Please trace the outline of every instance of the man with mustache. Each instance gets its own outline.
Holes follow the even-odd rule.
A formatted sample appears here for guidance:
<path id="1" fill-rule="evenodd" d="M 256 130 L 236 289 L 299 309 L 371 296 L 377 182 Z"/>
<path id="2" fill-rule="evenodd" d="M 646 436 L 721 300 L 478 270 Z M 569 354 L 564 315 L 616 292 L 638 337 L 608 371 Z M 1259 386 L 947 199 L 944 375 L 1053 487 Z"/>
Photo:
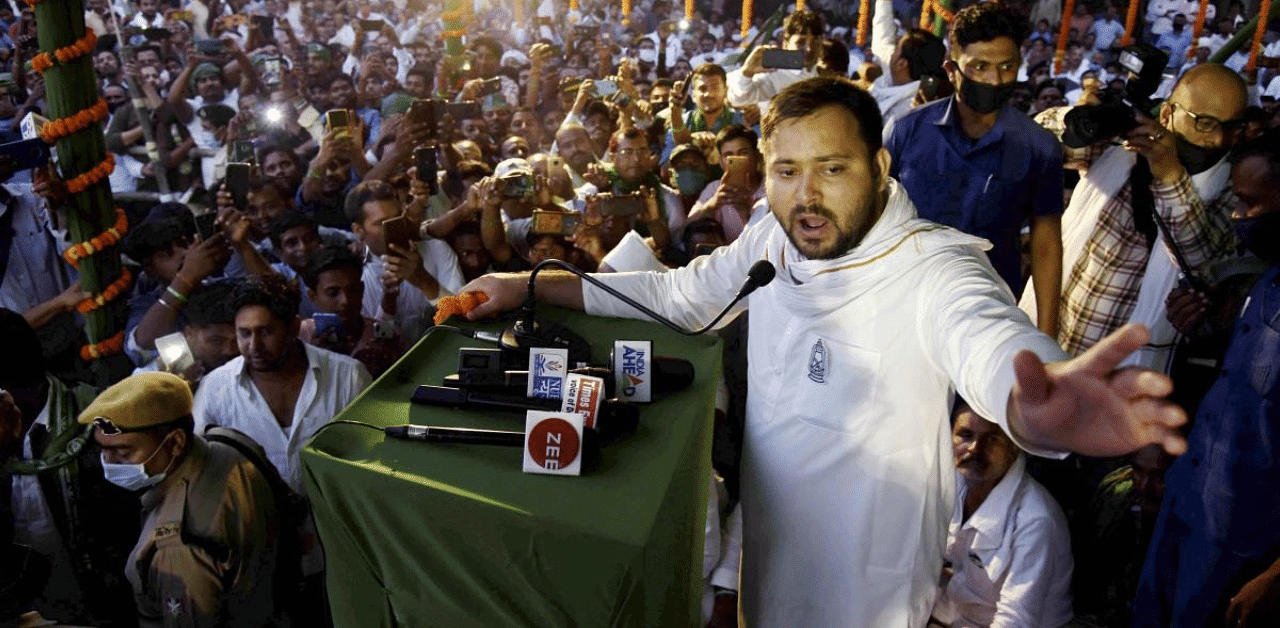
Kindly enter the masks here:
<path id="1" fill-rule="evenodd" d="M 618 273 L 596 277 L 688 328 L 700 327 L 731 300 L 753 263 L 764 258 L 776 265 L 777 279 L 752 293 L 740 310 L 750 307 L 747 411 L 740 490 L 743 513 L 742 612 L 752 626 L 924 627 L 935 599 L 954 487 L 948 454 L 948 421 L 953 393 L 960 393 L 981 415 L 993 417 L 1018 445 L 1045 455 L 1066 450 L 1114 456 L 1156 441 L 1178 453 L 1186 447 L 1176 429 L 1186 414 L 1161 399 L 1171 388 L 1166 377 L 1143 371 L 1113 372 L 1116 362 L 1146 341 L 1141 327 L 1126 328 L 1072 362 L 1019 312 L 981 250 L 985 241 L 918 218 L 902 187 L 888 176 L 889 157 L 881 144 L 881 114 L 874 98 L 845 78 L 818 77 L 799 82 L 779 93 L 761 126 L 769 211 L 730 245 L 683 268 L 663 273 Z M 539 273 L 536 295 L 543 301 L 605 315 L 640 316 L 572 275 Z M 483 276 L 462 289 L 484 292 L 490 300 L 467 315 L 474 320 L 521 306 L 529 277 L 518 273 Z"/>
<path id="2" fill-rule="evenodd" d="M 952 440 L 959 489 L 948 535 L 943 590 L 932 615 L 938 623 L 948 626 L 1036 626 L 1054 628 L 1066 624 L 1072 617 L 1071 577 L 1073 566 L 1069 528 L 1064 514 L 1047 490 L 1027 473 L 1025 457 L 999 426 L 979 416 L 960 399 L 954 412 Z"/>

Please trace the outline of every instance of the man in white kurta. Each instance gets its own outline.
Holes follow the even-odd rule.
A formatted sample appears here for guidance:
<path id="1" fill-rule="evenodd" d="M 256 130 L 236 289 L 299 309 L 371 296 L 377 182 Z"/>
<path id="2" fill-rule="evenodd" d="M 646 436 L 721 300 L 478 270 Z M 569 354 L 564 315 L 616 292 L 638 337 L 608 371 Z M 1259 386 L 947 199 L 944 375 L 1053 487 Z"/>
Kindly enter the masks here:
<path id="1" fill-rule="evenodd" d="M 990 416 L 1003 417 L 1013 378 L 1013 355 L 1027 347 L 1048 361 L 1064 357 L 1054 342 L 1031 327 L 982 254 L 986 241 L 914 217 L 914 208 L 900 186 L 893 181 L 886 211 L 857 248 L 834 260 L 805 260 L 792 246 L 777 219 L 770 214 L 730 246 L 680 272 L 597 277 L 687 327 L 700 327 L 730 300 L 753 262 L 767 258 L 778 268 L 774 282 L 750 295 L 749 388 L 742 479 L 744 537 L 741 598 L 752 626 L 923 626 L 933 603 L 954 492 L 948 425 L 952 382 Z M 596 288 L 583 289 L 585 309 L 592 314 L 632 316 L 635 312 Z"/>
<path id="2" fill-rule="evenodd" d="M 1184 448 L 1174 429 L 1186 416 L 1153 398 L 1167 394 L 1167 380 L 1111 376 L 1115 361 L 1146 341 L 1136 330 L 1108 340 L 1108 347 L 1064 365 L 1042 365 L 1066 356 L 1017 309 L 983 253 L 984 241 L 914 217 L 914 209 L 901 186 L 887 178 L 888 154 L 880 147 L 880 114 L 874 99 L 845 79 L 814 78 L 780 92 L 763 124 L 770 212 L 731 245 L 669 273 L 626 273 L 596 277 L 687 327 L 698 328 L 730 300 L 753 263 L 764 258 L 776 265 L 777 278 L 750 295 L 749 392 L 742 467 L 743 549 L 740 599 L 748 627 L 924 627 L 935 597 L 954 490 L 947 421 L 954 388 L 981 414 L 995 418 L 1007 431 L 1055 448 L 1095 451 L 1131 450 L 1149 439 Z M 538 298 L 595 314 L 638 315 L 570 275 L 538 275 Z M 484 276 L 463 289 L 484 292 L 490 300 L 468 315 L 478 319 L 522 304 L 527 275 Z"/>

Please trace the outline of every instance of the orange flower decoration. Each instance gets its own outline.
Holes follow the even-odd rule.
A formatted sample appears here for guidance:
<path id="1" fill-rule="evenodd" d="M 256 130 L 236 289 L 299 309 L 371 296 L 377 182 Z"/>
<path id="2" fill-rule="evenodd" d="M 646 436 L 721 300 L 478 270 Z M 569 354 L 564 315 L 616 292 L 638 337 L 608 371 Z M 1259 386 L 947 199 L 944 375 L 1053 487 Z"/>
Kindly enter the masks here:
<path id="1" fill-rule="evenodd" d="M 124 342 L 124 333 L 121 331 L 110 338 L 99 343 L 82 346 L 80 350 L 80 356 L 85 362 L 119 353 L 123 350 Z"/>
<path id="2" fill-rule="evenodd" d="M 442 297 L 437 302 L 434 323 L 438 325 L 454 315 L 464 315 L 489 300 L 487 295 L 481 292 L 471 291 L 459 295 Z"/>
<path id="3" fill-rule="evenodd" d="M 92 169 L 66 182 L 68 193 L 75 194 L 83 191 L 92 185 L 106 178 L 113 170 L 115 165 L 115 161 L 112 153 L 108 152 L 104 160 Z"/>
<path id="4" fill-rule="evenodd" d="M 102 307 L 114 300 L 128 288 L 131 282 L 132 278 L 131 274 L 127 268 L 124 268 L 120 277 L 110 285 L 100 294 L 84 300 L 77 304 L 76 309 L 82 314 L 86 314 L 94 310 Z"/>
<path id="5" fill-rule="evenodd" d="M 64 259 L 71 265 L 78 268 L 81 259 L 119 243 L 127 231 L 128 224 L 126 216 L 122 208 L 116 207 L 116 221 L 114 225 L 88 241 L 79 243 L 69 248 L 63 255 Z"/>
<path id="6" fill-rule="evenodd" d="M 85 35 L 70 45 L 56 50 L 51 54 L 47 52 L 42 52 L 31 59 L 33 69 L 38 72 L 43 73 L 54 65 L 55 57 L 59 63 L 65 64 L 77 58 L 91 54 L 97 45 L 97 35 L 93 30 L 87 29 Z"/>
<path id="7" fill-rule="evenodd" d="M 50 121 L 42 127 L 40 132 L 41 136 L 47 143 L 52 144 L 59 139 L 85 129 L 95 122 L 101 123 L 106 120 L 109 114 L 108 106 L 105 100 L 101 98 L 93 106 L 66 117 Z"/>

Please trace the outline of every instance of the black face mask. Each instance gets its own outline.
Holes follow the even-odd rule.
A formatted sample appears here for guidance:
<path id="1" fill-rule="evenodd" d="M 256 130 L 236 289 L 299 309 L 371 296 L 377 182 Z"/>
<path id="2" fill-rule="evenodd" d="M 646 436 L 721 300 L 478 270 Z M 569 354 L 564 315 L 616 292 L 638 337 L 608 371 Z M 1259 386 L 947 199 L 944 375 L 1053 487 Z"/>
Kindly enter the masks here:
<path id="1" fill-rule="evenodd" d="M 1176 148 L 1179 161 L 1185 167 L 1189 174 L 1194 175 L 1201 173 L 1218 163 L 1227 153 L 1229 149 L 1225 147 L 1216 149 L 1211 149 L 1200 147 L 1189 142 L 1180 134 L 1176 134 Z"/>
<path id="2" fill-rule="evenodd" d="M 960 89 L 961 100 L 972 109 L 981 114 L 987 114 L 999 110 L 1010 100 L 1016 89 L 1016 83 L 1007 83 L 999 85 L 993 85 L 979 82 L 969 78 L 962 73 L 957 72 L 963 79 Z"/>
<path id="3" fill-rule="evenodd" d="M 1232 222 L 1238 238 L 1243 246 L 1259 258 L 1272 264 L 1280 264 L 1280 213 L 1273 212 L 1249 218 L 1233 218 Z"/>

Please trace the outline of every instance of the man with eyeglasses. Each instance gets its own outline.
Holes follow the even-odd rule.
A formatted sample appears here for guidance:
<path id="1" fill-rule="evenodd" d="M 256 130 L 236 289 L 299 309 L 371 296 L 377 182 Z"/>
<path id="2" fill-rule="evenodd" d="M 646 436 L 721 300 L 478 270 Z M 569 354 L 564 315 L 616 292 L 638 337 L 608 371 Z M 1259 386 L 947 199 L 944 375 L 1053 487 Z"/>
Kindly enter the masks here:
<path id="1" fill-rule="evenodd" d="M 1193 67 L 1180 79 L 1154 119 L 1144 120 L 1117 144 L 1067 150 L 1067 162 L 1088 166 L 1064 215 L 1064 268 L 1070 269 L 1063 286 L 1059 341 L 1068 354 L 1078 355 L 1127 322 L 1142 322 L 1152 329 L 1151 343 L 1137 354 L 1137 363 L 1159 370 L 1165 369 L 1174 332 L 1165 317 L 1165 298 L 1178 281 L 1180 272 L 1192 274 L 1191 283 L 1208 279 L 1204 274 L 1210 263 L 1234 254 L 1235 241 L 1228 213 L 1236 201 L 1228 184 L 1230 168 L 1226 155 L 1239 136 L 1246 105 L 1246 86 L 1238 74 L 1221 65 L 1208 63 Z M 1037 119 L 1060 136 L 1066 107 L 1046 111 Z M 1025 294 L 1022 308 L 1035 307 Z"/>
<path id="2" fill-rule="evenodd" d="M 167 372 L 135 374 L 105 390 L 79 416 L 79 423 L 94 426 L 93 437 L 101 449 L 102 470 L 107 481 L 141 495 L 143 524 L 140 536 L 123 569 L 133 589 L 139 625 L 144 628 L 233 625 L 251 627 L 276 625 L 277 614 L 273 576 L 277 561 L 279 520 L 271 486 L 256 465 L 229 445 L 209 442 L 193 431 L 192 395 L 186 381 Z"/>

